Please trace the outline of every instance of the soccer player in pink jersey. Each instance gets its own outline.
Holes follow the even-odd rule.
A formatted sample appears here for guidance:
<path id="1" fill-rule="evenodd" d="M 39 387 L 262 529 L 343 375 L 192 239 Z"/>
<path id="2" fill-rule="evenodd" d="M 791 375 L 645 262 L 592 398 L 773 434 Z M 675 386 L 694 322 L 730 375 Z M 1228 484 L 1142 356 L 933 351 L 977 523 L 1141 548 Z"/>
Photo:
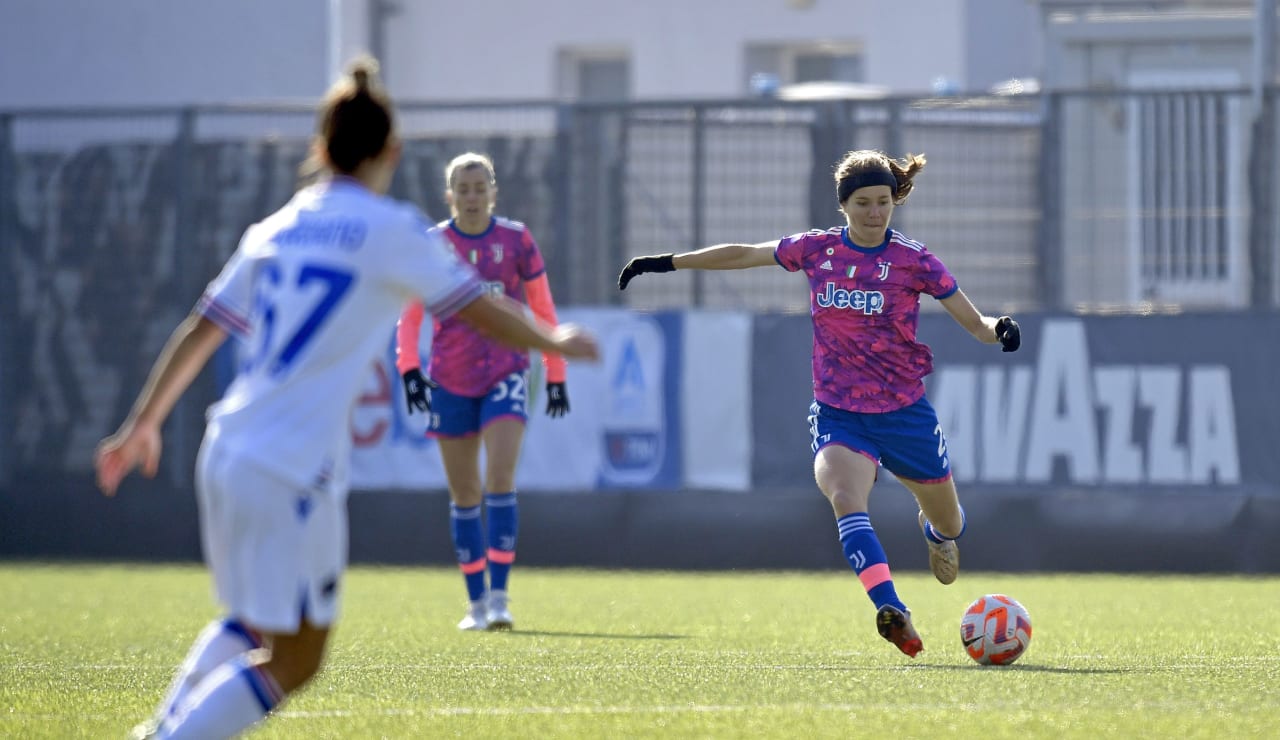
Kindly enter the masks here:
<path id="1" fill-rule="evenodd" d="M 919 506 L 918 521 L 928 545 L 932 572 L 941 583 L 950 584 L 958 575 L 959 559 L 956 542 L 966 528 L 950 467 L 943 430 L 925 395 L 923 378 L 932 371 L 932 351 L 916 338 L 921 294 L 937 298 L 952 317 L 978 340 L 1014 352 L 1020 345 L 1020 328 L 1013 318 L 985 316 L 972 305 L 942 262 L 919 243 L 888 227 L 895 207 L 905 202 L 926 159 L 908 155 L 902 163 L 878 151 L 861 150 L 848 153 L 835 168 L 836 195 L 847 225 L 822 231 L 814 230 L 759 244 L 722 244 L 687 253 L 636 257 L 629 261 L 618 278 L 621 290 L 637 275 L 685 269 L 730 270 L 774 265 L 807 274 L 811 290 L 813 402 L 808 416 L 816 482 L 833 507 L 843 551 L 877 609 L 877 631 L 911 658 L 924 648 L 907 608 L 896 593 L 884 551 L 867 515 L 869 495 L 882 464 L 914 494 Z"/>
<path id="2" fill-rule="evenodd" d="M 458 627 L 465 630 L 511 629 L 515 624 L 508 603 L 508 579 L 515 557 L 518 523 L 515 474 L 528 415 L 529 354 L 484 336 L 465 323 L 447 317 L 435 319 L 427 375 L 421 371 L 418 338 L 423 315 L 421 303 L 408 305 L 397 326 L 397 368 L 402 374 L 410 414 L 416 409 L 428 413 L 428 435 L 437 440 L 449 487 L 451 535 L 468 594 L 468 609 Z M 445 238 L 461 259 L 473 265 L 491 293 L 527 303 L 540 322 L 556 325 L 556 312 L 540 251 L 526 225 L 494 215 L 497 192 L 495 169 L 489 157 L 469 152 L 454 158 L 445 168 L 446 196 L 453 218 L 432 229 Z M 569 412 L 565 361 L 555 354 L 543 353 L 547 397 L 546 414 L 558 418 Z M 486 470 L 480 471 L 479 453 L 483 445 Z M 482 502 L 486 510 L 487 528 L 481 518 Z"/>
<path id="3" fill-rule="evenodd" d="M 259 723 L 318 672 L 339 608 L 347 559 L 346 495 L 351 441 L 349 419 L 370 365 L 384 344 L 372 327 L 387 325 L 409 300 L 422 300 L 434 315 L 457 315 L 508 343 L 588 359 L 599 357 L 594 339 L 571 326 L 551 330 L 527 317 L 510 299 L 489 294 L 472 269 L 428 229 L 419 210 L 386 197 L 401 150 L 388 97 L 375 83 L 376 64 L 362 61 L 329 92 L 320 113 L 313 160 L 326 171 L 317 184 L 301 189 L 282 209 L 247 229 L 238 249 L 164 347 L 130 413 L 117 432 L 100 443 L 94 459 L 98 486 L 110 497 L 134 467 L 153 478 L 161 456 L 161 427 L 177 400 L 229 335 L 244 340 L 245 360 L 222 400 L 210 408 L 196 478 L 203 550 L 226 615 L 210 623 L 196 640 L 153 721 L 135 728 L 134 736 L 208 739 L 232 737 Z"/>

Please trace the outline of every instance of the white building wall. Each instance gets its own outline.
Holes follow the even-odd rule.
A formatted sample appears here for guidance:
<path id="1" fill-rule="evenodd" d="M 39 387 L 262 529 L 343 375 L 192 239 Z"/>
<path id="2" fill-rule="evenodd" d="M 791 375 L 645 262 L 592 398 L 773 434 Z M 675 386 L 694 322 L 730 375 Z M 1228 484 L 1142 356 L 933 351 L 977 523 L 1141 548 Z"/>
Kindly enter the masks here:
<path id="1" fill-rule="evenodd" d="M 546 0 L 474 0 L 462 3 L 397 0 L 385 26 L 383 58 L 390 91 L 401 100 L 545 99 L 558 94 L 557 55 L 565 47 L 624 49 L 630 54 L 632 98 L 736 97 L 744 93 L 746 44 L 831 41 L 862 43 L 867 81 L 904 94 L 928 91 L 937 76 L 952 79 L 963 89 L 982 89 L 996 78 L 1035 75 L 1039 49 L 1024 42 L 1038 33 L 1038 20 L 1019 10 L 1026 0 L 919 0 L 897 3 L 880 0 Z M 323 93 L 336 64 L 371 46 L 368 0 L 0 0 L 0 108 L 49 106 L 167 104 L 313 99 Z M 971 38 L 978 27 L 986 30 L 981 38 Z"/>
<path id="2" fill-rule="evenodd" d="M 596 0 L 544 0 L 535 3 L 479 0 L 463 4 L 405 3 L 389 34 L 388 72 L 394 91 L 406 97 L 540 97 L 555 94 L 557 50 L 562 47 L 597 47 L 630 50 L 634 98 L 726 97 L 742 95 L 746 43 L 829 40 L 862 42 L 866 57 L 867 82 L 887 86 L 898 92 L 926 91 L 935 77 L 962 74 L 965 45 L 962 17 L 966 4 L 952 0 L 920 0 L 909 3 L 887 3 L 880 0 L 817 0 L 807 9 L 793 9 L 787 0 L 647 0 L 643 2 L 600 2 Z M 448 25 L 434 27 L 447 11 Z M 424 39 L 417 29 L 434 28 Z"/>
<path id="3" fill-rule="evenodd" d="M 162 104 L 316 97 L 326 87 L 326 0 L 0 0 L 0 108 L 55 106 Z"/>
<path id="4" fill-rule="evenodd" d="M 1090 88 L 1123 89 L 1134 72 L 1157 69 L 1163 71 L 1187 70 L 1193 76 L 1207 69 L 1237 71 L 1243 85 L 1252 79 L 1253 17 L 1248 9 L 1228 8 L 1222 10 L 1177 18 L 1162 17 L 1154 14 L 1146 17 L 1087 17 L 1062 19 L 1046 25 L 1044 44 L 1045 66 L 1041 81 L 1047 89 L 1077 90 Z"/>
<path id="5" fill-rule="evenodd" d="M 1211 128 L 1182 109 L 1174 109 L 1164 143 L 1202 151 L 1209 148 L 1202 136 L 1222 137 L 1225 161 L 1194 159 L 1157 170 L 1152 165 L 1138 166 L 1152 138 L 1139 122 L 1140 104 L 1135 97 L 1101 96 L 1068 98 L 1062 129 L 1064 139 L 1063 242 L 1066 246 L 1064 292 L 1068 303 L 1133 306 L 1139 303 L 1228 306 L 1244 306 L 1249 298 L 1244 288 L 1249 269 L 1246 238 L 1249 220 L 1246 161 L 1253 108 L 1247 95 L 1226 98 L 1222 120 L 1213 119 Z M 1083 13 L 1046 18 L 1044 87 L 1049 90 L 1083 91 L 1243 89 L 1252 83 L 1254 19 L 1249 5 L 1225 2 L 1219 7 L 1208 6 L 1176 13 Z M 1158 221 L 1175 227 L 1180 220 L 1217 218 L 1189 195 L 1212 187 L 1225 189 L 1227 273 L 1216 280 L 1142 277 L 1144 262 L 1168 258 L 1142 254 L 1141 231 Z M 1186 235 L 1173 228 L 1176 235 L 1158 240 L 1164 255 L 1190 250 L 1193 255 L 1205 250 L 1203 234 Z M 1159 188 L 1168 207 L 1187 209 L 1176 218 L 1143 211 L 1144 196 Z M 1223 170 L 1222 183 L 1217 183 L 1217 170 L 1202 172 L 1193 168 L 1210 164 Z M 1150 177 L 1153 171 L 1164 173 L 1164 183 Z"/>

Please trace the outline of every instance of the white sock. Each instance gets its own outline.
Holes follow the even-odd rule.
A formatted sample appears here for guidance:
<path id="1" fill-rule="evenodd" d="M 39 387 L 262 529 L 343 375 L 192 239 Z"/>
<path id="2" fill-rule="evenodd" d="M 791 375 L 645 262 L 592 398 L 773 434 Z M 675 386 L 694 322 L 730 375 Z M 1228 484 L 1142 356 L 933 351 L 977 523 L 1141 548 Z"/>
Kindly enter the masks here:
<path id="1" fill-rule="evenodd" d="M 172 740 L 195 738 L 202 740 L 233 737 L 260 721 L 286 697 L 273 678 L 260 668 L 261 659 L 252 652 L 222 664 L 200 683 L 176 713 L 165 720 L 159 729 L 157 737 Z"/>
<path id="2" fill-rule="evenodd" d="M 203 630 L 190 650 L 159 708 L 156 719 L 162 720 L 173 714 L 196 686 L 217 667 L 235 657 L 260 646 L 257 640 L 238 620 L 227 618 L 212 622 Z"/>

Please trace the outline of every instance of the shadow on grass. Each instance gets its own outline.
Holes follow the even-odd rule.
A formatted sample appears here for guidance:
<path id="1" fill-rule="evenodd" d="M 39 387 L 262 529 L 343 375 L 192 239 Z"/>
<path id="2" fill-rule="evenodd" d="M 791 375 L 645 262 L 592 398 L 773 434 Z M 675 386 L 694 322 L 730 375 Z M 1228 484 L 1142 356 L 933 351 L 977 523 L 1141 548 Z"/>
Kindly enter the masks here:
<path id="1" fill-rule="evenodd" d="M 982 665 L 975 663 L 967 665 L 915 663 L 903 667 L 906 668 L 921 668 L 966 671 L 1023 672 L 1035 672 L 1084 675 L 1089 674 L 1117 674 L 1132 673 L 1134 669 L 1122 668 L 1101 668 L 1081 667 L 1077 668 L 1018 663 L 1004 666 L 994 665 Z"/>
<path id="2" fill-rule="evenodd" d="M 688 635 L 668 634 L 619 634 L 596 632 L 577 632 L 538 630 L 515 630 L 509 631 L 503 630 L 502 633 L 513 636 L 565 637 L 580 638 L 615 639 L 648 640 L 672 640 L 687 639 Z"/>

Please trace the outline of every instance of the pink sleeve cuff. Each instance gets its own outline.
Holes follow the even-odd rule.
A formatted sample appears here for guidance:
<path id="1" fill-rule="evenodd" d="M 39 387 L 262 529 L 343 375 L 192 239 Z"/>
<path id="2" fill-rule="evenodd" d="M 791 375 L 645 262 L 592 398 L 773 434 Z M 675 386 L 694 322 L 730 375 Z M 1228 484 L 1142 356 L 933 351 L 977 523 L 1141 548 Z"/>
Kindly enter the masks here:
<path id="1" fill-rule="evenodd" d="M 419 339 L 421 326 L 424 316 L 424 307 L 422 303 L 415 301 L 405 307 L 397 324 L 396 331 L 396 368 L 402 375 L 406 370 L 420 367 Z"/>

